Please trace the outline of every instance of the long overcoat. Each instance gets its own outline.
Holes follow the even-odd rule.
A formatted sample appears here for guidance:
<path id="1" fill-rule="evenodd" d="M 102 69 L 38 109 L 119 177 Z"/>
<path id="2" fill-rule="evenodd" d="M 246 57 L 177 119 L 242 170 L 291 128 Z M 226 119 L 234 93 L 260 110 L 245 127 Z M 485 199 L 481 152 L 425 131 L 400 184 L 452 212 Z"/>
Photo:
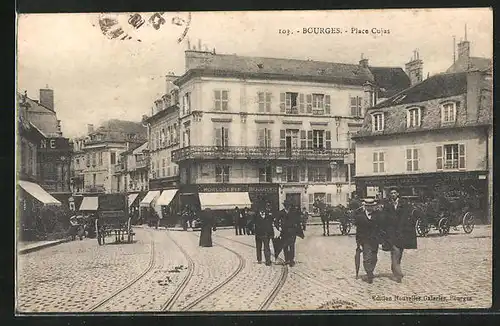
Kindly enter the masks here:
<path id="1" fill-rule="evenodd" d="M 273 216 L 270 212 L 266 211 L 260 212 L 260 211 L 254 214 L 255 231 L 255 235 L 261 237 L 266 237 L 273 238 L 274 236 L 273 220 Z M 264 216 L 264 217 L 261 216 L 262 212 Z"/>
<path id="2" fill-rule="evenodd" d="M 215 218 L 215 217 L 211 211 L 204 211 L 200 214 L 201 230 L 199 244 L 199 246 L 204 247 L 212 247 L 212 232 L 216 223 Z"/>
<path id="3" fill-rule="evenodd" d="M 369 219 L 364 209 L 359 209 L 354 212 L 354 217 L 356 228 L 356 242 L 362 245 L 367 243 L 373 246 L 377 246 L 382 243 L 381 230 L 384 224 L 384 220 L 383 216 L 380 211 L 374 210 L 371 214 L 371 219 Z"/>
<path id="4" fill-rule="evenodd" d="M 417 249 L 417 238 L 414 219 L 411 215 L 411 208 L 405 200 L 399 198 L 397 208 L 394 207 L 394 204 L 390 201 L 385 201 L 383 205 L 384 225 L 385 223 L 384 230 L 385 231 L 384 238 L 390 245 L 394 245 L 403 249 Z"/>

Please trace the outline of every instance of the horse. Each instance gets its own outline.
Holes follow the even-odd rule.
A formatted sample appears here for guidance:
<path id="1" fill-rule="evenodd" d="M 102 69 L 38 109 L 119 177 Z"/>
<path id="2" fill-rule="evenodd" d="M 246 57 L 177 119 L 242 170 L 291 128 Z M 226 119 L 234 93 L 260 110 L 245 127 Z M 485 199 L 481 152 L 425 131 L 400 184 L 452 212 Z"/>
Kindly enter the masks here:
<path id="1" fill-rule="evenodd" d="M 338 221 L 341 234 L 348 234 L 350 230 L 350 217 L 349 210 L 343 205 L 340 204 L 336 206 L 327 205 L 321 214 L 321 218 L 323 226 L 323 236 L 329 236 L 329 231 L 330 221 Z"/>

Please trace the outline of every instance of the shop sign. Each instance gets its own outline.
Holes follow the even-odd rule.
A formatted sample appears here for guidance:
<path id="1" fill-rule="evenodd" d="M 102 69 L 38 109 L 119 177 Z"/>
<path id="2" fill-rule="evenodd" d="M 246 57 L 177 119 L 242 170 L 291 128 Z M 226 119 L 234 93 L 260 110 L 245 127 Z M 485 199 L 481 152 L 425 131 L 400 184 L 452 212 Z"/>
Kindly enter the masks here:
<path id="1" fill-rule="evenodd" d="M 218 192 L 216 193 L 231 192 L 243 192 L 266 193 L 273 193 L 277 192 L 278 186 L 276 185 L 198 185 L 198 191 L 204 193 L 209 193 L 207 192 L 213 193 Z"/>
<path id="2" fill-rule="evenodd" d="M 344 156 L 344 164 L 354 164 L 355 162 L 354 153 L 351 153 Z"/>

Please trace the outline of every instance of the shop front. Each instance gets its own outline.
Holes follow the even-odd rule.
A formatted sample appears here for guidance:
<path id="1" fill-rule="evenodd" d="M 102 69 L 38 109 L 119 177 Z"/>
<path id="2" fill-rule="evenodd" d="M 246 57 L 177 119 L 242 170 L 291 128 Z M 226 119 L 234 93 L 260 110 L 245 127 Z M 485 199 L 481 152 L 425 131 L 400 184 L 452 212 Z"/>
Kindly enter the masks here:
<path id="1" fill-rule="evenodd" d="M 416 196 L 424 200 L 441 196 L 448 198 L 474 198 L 473 202 L 477 203 L 477 210 L 481 213 L 481 218 L 487 216 L 488 204 L 488 171 L 472 171 L 470 172 L 450 172 L 426 173 L 411 175 L 398 175 L 380 176 L 356 177 L 356 189 L 361 197 L 387 197 L 389 187 L 395 186 L 400 187 L 400 196 Z"/>
<path id="2" fill-rule="evenodd" d="M 22 240 L 36 240 L 38 236 L 43 236 L 52 230 L 49 229 L 50 225 L 54 222 L 52 216 L 56 216 L 57 212 L 53 211 L 61 208 L 61 202 L 52 196 L 39 185 L 33 182 L 25 181 L 19 181 L 18 184 L 17 198 L 18 202 L 18 221 L 17 225 L 18 229 L 18 234 Z"/>

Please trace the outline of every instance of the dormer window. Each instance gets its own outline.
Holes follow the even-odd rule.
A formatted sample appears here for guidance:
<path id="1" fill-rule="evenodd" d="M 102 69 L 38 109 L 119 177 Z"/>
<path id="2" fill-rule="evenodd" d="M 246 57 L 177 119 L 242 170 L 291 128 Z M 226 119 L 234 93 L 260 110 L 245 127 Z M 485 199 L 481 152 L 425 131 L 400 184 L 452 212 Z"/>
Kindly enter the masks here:
<path id="1" fill-rule="evenodd" d="M 452 102 L 448 102 L 441 105 L 441 119 L 442 123 L 454 123 L 456 119 L 456 103 Z"/>
<path id="2" fill-rule="evenodd" d="M 383 131 L 384 129 L 384 115 L 382 112 L 372 113 L 372 128 L 374 132 Z"/>
<path id="3" fill-rule="evenodd" d="M 421 108 L 415 107 L 413 108 L 409 108 L 407 111 L 407 128 L 411 128 L 418 127 L 421 125 Z"/>

